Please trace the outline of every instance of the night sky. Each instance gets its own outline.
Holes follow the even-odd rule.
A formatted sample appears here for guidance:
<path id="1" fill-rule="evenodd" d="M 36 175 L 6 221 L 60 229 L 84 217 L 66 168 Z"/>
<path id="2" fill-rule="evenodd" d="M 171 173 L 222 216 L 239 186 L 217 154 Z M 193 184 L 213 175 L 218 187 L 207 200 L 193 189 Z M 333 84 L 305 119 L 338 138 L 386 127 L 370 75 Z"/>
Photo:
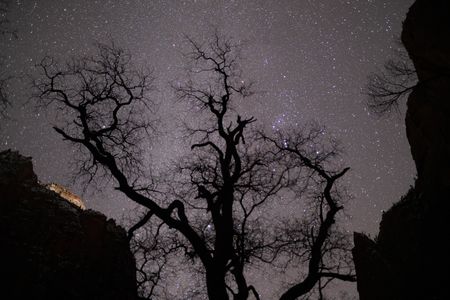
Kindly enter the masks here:
<path id="1" fill-rule="evenodd" d="M 398 46 L 395 42 L 400 35 L 402 21 L 413 0 L 381 1 L 375 0 L 219 1 L 202 0 L 192 1 L 158 1 L 154 0 L 114 1 L 71 0 L 45 1 L 18 0 L 11 1 L 9 17 L 13 28 L 17 29 L 18 39 L 1 38 L 0 53 L 5 57 L 6 73 L 17 76 L 10 86 L 13 107 L 9 109 L 9 120 L 2 118 L 0 129 L 0 149 L 13 148 L 28 156 L 32 156 L 36 172 L 42 182 L 56 182 L 70 187 L 74 193 L 82 194 L 83 188 L 80 184 L 71 184 L 70 178 L 73 173 L 69 164 L 72 151 L 51 129 L 52 111 L 46 114 L 35 110 L 29 103 L 30 91 L 28 74 L 33 74 L 33 67 L 45 54 L 63 59 L 73 56 L 92 53 L 94 41 L 107 42 L 112 39 L 125 48 L 129 49 L 139 64 L 148 65 L 154 70 L 158 90 L 153 96 L 162 104 L 159 113 L 166 129 L 165 136 L 152 150 L 152 162 L 158 167 L 189 150 L 188 146 L 178 141 L 174 123 L 168 122 L 185 113 L 173 105 L 174 96 L 169 83 L 182 75 L 184 61 L 182 55 L 187 48 L 183 36 L 187 34 L 201 41 L 209 36 L 213 27 L 237 40 L 245 41 L 243 68 L 247 77 L 256 81 L 256 90 L 261 91 L 241 111 L 254 116 L 267 128 L 280 128 L 316 119 L 328 128 L 329 133 L 341 141 L 346 151 L 342 161 L 352 169 L 345 179 L 353 197 L 346 205 L 348 230 L 376 234 L 382 211 L 387 209 L 404 194 L 412 183 L 415 171 L 404 129 L 404 111 L 381 119 L 371 114 L 366 107 L 363 91 L 368 75 L 382 66 Z M 100 192 L 88 192 L 83 196 L 87 206 L 101 211 L 109 216 L 120 218 L 130 205 L 109 187 Z"/>

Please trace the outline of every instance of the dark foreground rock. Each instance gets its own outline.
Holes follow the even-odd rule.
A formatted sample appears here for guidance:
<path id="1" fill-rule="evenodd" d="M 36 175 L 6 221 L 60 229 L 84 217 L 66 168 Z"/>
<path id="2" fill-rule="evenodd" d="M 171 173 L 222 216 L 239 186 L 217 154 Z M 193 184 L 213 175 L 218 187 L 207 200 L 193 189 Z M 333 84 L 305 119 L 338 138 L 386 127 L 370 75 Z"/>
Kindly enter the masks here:
<path id="1" fill-rule="evenodd" d="M 358 289 L 361 300 L 402 299 L 449 299 L 448 284 L 450 278 L 450 182 L 450 0 L 418 0 L 412 6 L 403 25 L 402 40 L 416 68 L 419 82 L 409 97 L 406 119 L 407 135 L 417 170 L 417 181 L 407 194 L 387 212 L 383 215 L 377 240 L 373 241 L 361 234 L 355 234 L 355 247 L 353 251 L 358 282 Z"/>
<path id="2" fill-rule="evenodd" d="M 124 230 L 100 213 L 90 210 L 84 210 L 62 198 L 57 194 L 40 185 L 33 171 L 31 160 L 11 151 L 0 152 L 0 279 L 0 299 L 136 299 L 136 283 L 134 259 L 130 251 Z"/>

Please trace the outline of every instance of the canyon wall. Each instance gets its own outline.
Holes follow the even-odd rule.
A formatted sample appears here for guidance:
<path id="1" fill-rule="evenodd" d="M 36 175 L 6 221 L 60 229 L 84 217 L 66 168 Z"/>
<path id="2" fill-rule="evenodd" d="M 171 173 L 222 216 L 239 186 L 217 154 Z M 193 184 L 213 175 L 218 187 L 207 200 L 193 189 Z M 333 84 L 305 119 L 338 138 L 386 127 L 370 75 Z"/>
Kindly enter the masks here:
<path id="1" fill-rule="evenodd" d="M 407 100 L 406 126 L 408 139 L 417 171 L 417 180 L 404 197 L 383 215 L 378 236 L 374 241 L 363 234 L 355 233 L 354 239 L 355 247 L 353 251 L 358 282 L 358 290 L 361 300 L 400 299 L 448 299 L 448 283 L 450 279 L 450 196 L 450 40 L 450 1 L 438 0 L 418 0 L 411 6 L 403 25 L 402 40 L 415 67 L 418 77 L 418 83 Z"/>

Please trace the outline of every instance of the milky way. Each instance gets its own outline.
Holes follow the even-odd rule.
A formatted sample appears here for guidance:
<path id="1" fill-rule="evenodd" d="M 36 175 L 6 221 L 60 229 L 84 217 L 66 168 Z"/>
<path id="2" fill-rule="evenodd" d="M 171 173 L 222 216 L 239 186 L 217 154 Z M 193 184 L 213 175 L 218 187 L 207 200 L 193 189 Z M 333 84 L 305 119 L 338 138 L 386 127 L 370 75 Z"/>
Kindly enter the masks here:
<path id="1" fill-rule="evenodd" d="M 18 39 L 3 37 L 0 47 L 6 66 L 5 73 L 16 76 L 10 87 L 13 106 L 9 111 L 9 121 L 3 118 L 0 131 L 1 148 L 12 148 L 33 157 L 36 171 L 41 180 L 69 185 L 74 192 L 81 194 L 83 189 L 79 184 L 71 185 L 69 179 L 72 173 L 69 163 L 73 150 L 52 132 L 50 124 L 54 114 L 38 112 L 29 105 L 29 74 L 33 74 L 33 65 L 45 55 L 63 58 L 91 53 L 95 41 L 107 42 L 113 40 L 130 51 L 138 62 L 153 68 L 158 90 L 154 96 L 161 103 L 160 116 L 162 121 L 180 113 L 170 105 L 174 96 L 168 84 L 182 75 L 183 55 L 186 45 L 183 36 L 187 34 L 201 40 L 208 37 L 213 26 L 235 39 L 245 43 L 243 68 L 246 75 L 257 83 L 255 88 L 261 92 L 249 103 L 240 108 L 245 113 L 253 115 L 265 126 L 273 129 L 300 124 L 313 119 L 328 127 L 329 133 L 341 141 L 346 151 L 342 162 L 352 168 L 346 180 L 353 197 L 347 205 L 347 225 L 349 231 L 362 231 L 372 234 L 376 233 L 382 212 L 399 199 L 413 182 L 415 171 L 406 138 L 403 111 L 381 119 L 371 115 L 366 107 L 363 89 L 367 82 L 367 75 L 379 68 L 398 46 L 395 41 L 400 35 L 402 21 L 413 0 L 383 1 L 373 0 L 299 1 L 143 1 L 66 1 L 33 1 L 11 1 L 10 14 L 11 26 L 17 29 Z M 114 190 L 106 190 L 84 196 L 87 206 L 101 211 L 112 217 L 120 218 L 127 207 L 126 202 Z M 152 159 L 157 166 L 190 149 L 186 146 L 175 142 L 169 131 L 167 139 L 154 147 Z"/>

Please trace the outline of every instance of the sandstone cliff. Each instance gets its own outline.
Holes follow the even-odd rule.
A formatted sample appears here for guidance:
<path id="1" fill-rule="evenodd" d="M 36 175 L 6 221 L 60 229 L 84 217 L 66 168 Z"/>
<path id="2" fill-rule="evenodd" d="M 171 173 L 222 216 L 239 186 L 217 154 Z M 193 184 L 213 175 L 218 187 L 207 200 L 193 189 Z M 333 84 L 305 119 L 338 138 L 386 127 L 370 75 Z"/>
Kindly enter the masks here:
<path id="1" fill-rule="evenodd" d="M 129 248 L 124 230 L 100 213 L 90 210 L 84 210 L 62 198 L 56 193 L 39 184 L 33 170 L 31 160 L 11 151 L 0 152 L 0 279 L 0 299 L 114 299 L 123 300 L 136 298 L 135 262 Z"/>
<path id="2" fill-rule="evenodd" d="M 361 234 L 355 234 L 355 247 L 353 251 L 358 281 L 358 289 L 361 300 L 390 299 L 448 299 L 448 289 L 450 262 L 450 86 L 450 1 L 442 0 L 418 0 L 412 6 L 403 25 L 402 40 L 415 66 L 419 81 L 408 99 L 406 121 L 407 135 L 418 176 L 415 185 L 402 199 L 383 215 L 377 240 L 373 241 Z"/>

